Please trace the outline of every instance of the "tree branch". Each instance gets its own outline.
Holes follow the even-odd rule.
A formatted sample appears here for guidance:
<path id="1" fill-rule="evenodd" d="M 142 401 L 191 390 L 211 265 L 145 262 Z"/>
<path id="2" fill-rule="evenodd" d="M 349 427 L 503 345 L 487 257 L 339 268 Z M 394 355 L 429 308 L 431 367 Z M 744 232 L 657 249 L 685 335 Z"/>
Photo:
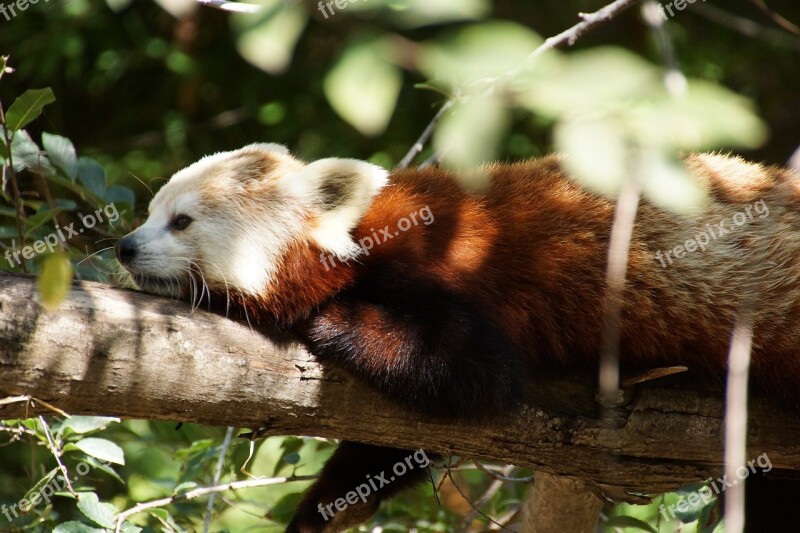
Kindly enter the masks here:
<path id="1" fill-rule="evenodd" d="M 0 395 L 31 395 L 70 413 L 168 420 L 263 429 L 262 435 L 317 435 L 413 449 L 423 447 L 432 451 L 531 467 L 541 471 L 593 480 L 608 496 L 621 500 L 636 501 L 626 492 L 661 493 L 688 482 L 721 475 L 723 394 L 703 382 L 691 389 L 677 375 L 650 382 L 636 390 L 626 390 L 629 401 L 619 412 L 616 426 L 595 421 L 594 381 L 591 371 L 585 377 L 541 375 L 531 387 L 523 409 L 492 420 L 449 421 L 432 419 L 405 410 L 337 368 L 320 366 L 302 345 L 287 338 L 267 337 L 227 318 L 197 310 L 189 317 L 189 305 L 131 291 L 116 290 L 98 283 L 77 282 L 58 313 L 47 313 L 37 304 L 34 278 L 2 273 L 0 285 Z M 775 470 L 800 473 L 800 424 L 795 417 L 757 399 L 752 403 L 749 448 L 753 457 L 767 452 Z M 46 412 L 45 406 L 0 402 L 0 418 L 23 417 L 28 412 Z"/>
<path id="2" fill-rule="evenodd" d="M 582 13 L 578 15 L 583 20 L 557 35 L 549 38 L 528 56 L 525 63 L 528 64 L 540 55 L 549 50 L 565 44 L 572 46 L 581 36 L 595 27 L 612 19 L 625 10 L 640 2 L 642 0 L 615 0 L 596 12 L 589 14 Z M 398 164 L 397 169 L 403 169 L 409 166 L 413 160 L 423 149 L 425 144 L 430 137 L 436 125 L 455 103 L 455 98 L 451 97 L 445 103 L 428 124 L 419 138 Z M 519 67 L 507 73 L 502 78 L 514 78 L 523 68 Z M 426 165 L 436 161 L 438 155 L 434 153 L 429 160 L 424 163 Z"/>

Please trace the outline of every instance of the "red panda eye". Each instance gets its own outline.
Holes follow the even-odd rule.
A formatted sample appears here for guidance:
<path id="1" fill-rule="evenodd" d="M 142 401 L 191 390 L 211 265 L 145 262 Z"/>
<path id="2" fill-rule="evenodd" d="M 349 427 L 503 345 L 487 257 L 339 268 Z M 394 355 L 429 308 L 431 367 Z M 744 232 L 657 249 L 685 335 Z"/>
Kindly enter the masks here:
<path id="1" fill-rule="evenodd" d="M 177 230 L 184 230 L 189 226 L 193 219 L 186 215 L 179 215 L 172 221 L 172 227 Z"/>

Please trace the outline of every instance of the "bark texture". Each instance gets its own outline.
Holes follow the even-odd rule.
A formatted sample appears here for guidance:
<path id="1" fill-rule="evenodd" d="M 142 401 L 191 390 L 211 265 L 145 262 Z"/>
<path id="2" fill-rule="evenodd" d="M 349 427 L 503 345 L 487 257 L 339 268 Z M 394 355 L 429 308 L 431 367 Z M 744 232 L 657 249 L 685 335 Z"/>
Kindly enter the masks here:
<path id="1" fill-rule="evenodd" d="M 340 369 L 319 365 L 303 345 L 290 339 L 264 335 L 243 324 L 166 299 L 89 282 L 77 282 L 58 312 L 47 312 L 36 302 L 35 281 L 28 277 L 0 273 L 0 396 L 32 395 L 70 413 L 182 421 L 263 429 L 263 435 L 290 434 L 339 438 L 412 449 L 418 448 L 533 467 L 536 471 L 590 480 L 601 493 L 618 500 L 638 501 L 630 492 L 654 494 L 674 489 L 681 484 L 722 475 L 722 392 L 706 383 L 688 384 L 679 375 L 655 380 L 626 391 L 626 402 L 612 420 L 597 421 L 593 378 L 569 375 L 541 376 L 531 384 L 525 407 L 492 420 L 445 421 L 427 418 L 405 410 Z M 757 398 L 751 403 L 749 455 L 754 458 L 766 451 L 776 471 L 792 477 L 800 472 L 800 424 L 794 415 Z M 38 412 L 20 404 L 0 405 L 0 418 L 14 418 Z"/>

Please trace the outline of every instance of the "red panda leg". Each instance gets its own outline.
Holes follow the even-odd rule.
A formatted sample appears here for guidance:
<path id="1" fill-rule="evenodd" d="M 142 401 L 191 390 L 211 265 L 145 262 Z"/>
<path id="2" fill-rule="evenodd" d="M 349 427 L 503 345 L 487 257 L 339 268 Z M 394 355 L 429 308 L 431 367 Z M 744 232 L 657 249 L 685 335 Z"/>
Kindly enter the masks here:
<path id="1" fill-rule="evenodd" d="M 362 523 L 370 518 L 378 509 L 380 502 L 407 488 L 427 479 L 429 459 L 423 450 L 412 451 L 369 445 L 347 441 L 343 441 L 325 465 L 318 479 L 305 495 L 287 529 L 286 533 L 329 533 L 341 531 Z"/>
<path id="2" fill-rule="evenodd" d="M 521 355 L 496 325 L 479 311 L 445 291 L 416 287 L 412 289 L 377 290 L 339 295 L 305 323 L 303 332 L 314 354 L 321 360 L 331 360 L 343 366 L 396 400 L 426 414 L 464 417 L 505 412 L 518 404 L 523 394 L 525 378 Z"/>
<path id="3" fill-rule="evenodd" d="M 300 329 L 315 355 L 323 361 L 329 360 L 345 367 L 392 398 L 426 414 L 458 416 L 462 417 L 505 412 L 519 402 L 523 393 L 524 375 L 521 358 L 514 347 L 492 321 L 457 297 L 435 288 L 388 286 L 379 282 L 365 284 L 370 290 L 361 289 L 338 295 L 303 324 Z M 343 442 L 322 470 L 321 477 L 304 498 L 287 531 L 291 533 L 312 533 L 338 531 L 365 521 L 376 511 L 380 501 L 425 478 L 425 470 L 418 467 L 399 476 L 392 472 L 395 465 L 405 461 L 416 452 Z M 386 473 L 385 479 L 375 480 L 381 486 L 366 499 L 332 515 L 337 503 L 343 505 L 349 492 L 356 491 L 382 472 Z"/>

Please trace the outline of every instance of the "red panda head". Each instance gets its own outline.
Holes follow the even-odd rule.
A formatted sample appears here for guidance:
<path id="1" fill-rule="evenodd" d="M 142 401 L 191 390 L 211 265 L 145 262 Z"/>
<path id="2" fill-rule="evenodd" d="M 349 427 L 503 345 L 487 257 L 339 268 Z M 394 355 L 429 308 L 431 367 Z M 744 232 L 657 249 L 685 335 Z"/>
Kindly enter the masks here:
<path id="1" fill-rule="evenodd" d="M 292 157 L 284 146 L 273 144 L 253 144 L 237 150 L 208 156 L 176 173 L 150 202 L 148 221 L 117 243 L 117 256 L 138 287 L 148 292 L 177 297 L 188 297 L 194 289 L 194 298 L 203 285 L 214 292 L 255 296 L 269 292 L 284 254 L 292 245 L 309 244 L 344 261 L 354 258 L 361 250 L 349 235 L 369 206 L 374 196 L 387 182 L 388 173 L 383 169 L 362 161 L 346 159 L 325 159 L 306 164 Z"/>

